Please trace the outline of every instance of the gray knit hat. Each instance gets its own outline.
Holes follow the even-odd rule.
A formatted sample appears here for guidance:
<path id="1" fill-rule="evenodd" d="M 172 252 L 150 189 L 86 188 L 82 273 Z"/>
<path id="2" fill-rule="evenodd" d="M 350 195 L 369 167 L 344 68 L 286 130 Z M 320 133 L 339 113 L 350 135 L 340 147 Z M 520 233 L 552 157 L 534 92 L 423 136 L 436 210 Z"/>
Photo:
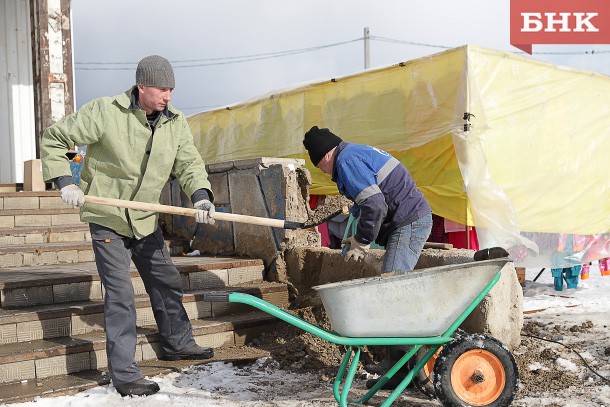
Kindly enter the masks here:
<path id="1" fill-rule="evenodd" d="M 136 85 L 150 86 L 164 88 L 175 88 L 175 80 L 172 66 L 168 60 L 158 55 L 152 55 L 144 58 L 139 62 L 136 71 Z"/>

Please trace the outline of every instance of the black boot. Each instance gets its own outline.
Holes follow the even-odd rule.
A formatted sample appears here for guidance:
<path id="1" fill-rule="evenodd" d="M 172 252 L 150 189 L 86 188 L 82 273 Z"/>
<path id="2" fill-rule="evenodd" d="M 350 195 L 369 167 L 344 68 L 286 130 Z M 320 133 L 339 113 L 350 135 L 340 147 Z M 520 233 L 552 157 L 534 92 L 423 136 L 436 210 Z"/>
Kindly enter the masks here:
<path id="1" fill-rule="evenodd" d="M 409 372 L 409 368 L 403 367 L 382 386 L 382 389 L 387 390 L 392 390 L 396 389 L 406 376 Z M 380 378 L 378 379 L 371 379 L 366 382 L 366 389 L 370 389 L 379 382 Z M 408 388 L 412 386 L 413 382 L 412 380 L 407 387 Z"/>
<path id="2" fill-rule="evenodd" d="M 212 348 L 206 347 L 202 347 L 198 345 L 194 345 L 189 348 L 182 351 L 169 354 L 165 354 L 160 357 L 161 360 L 171 361 L 184 360 L 199 360 L 208 359 L 214 356 L 214 352 Z"/>
<path id="3" fill-rule="evenodd" d="M 398 345 L 386 346 L 386 357 L 378 364 L 373 366 L 369 365 L 365 366 L 365 370 L 371 373 L 382 375 L 386 373 L 407 353 L 411 346 Z M 393 377 L 388 380 L 381 389 L 394 389 L 399 385 L 409 372 L 410 370 L 408 366 L 409 362 L 406 363 L 399 371 L 395 373 Z M 372 388 L 381 379 L 372 379 L 367 381 L 366 385 L 367 389 Z M 373 372 L 369 368 L 375 368 Z M 411 381 L 408 387 L 412 385 Z"/>
<path id="4" fill-rule="evenodd" d="M 376 364 L 373 363 L 364 365 L 364 369 L 369 373 L 373 374 L 382 375 L 384 374 L 392 367 L 393 363 L 390 358 L 386 353 L 380 362 Z"/>
<path id="5" fill-rule="evenodd" d="M 121 396 L 148 396 L 157 393 L 160 389 L 157 383 L 153 381 L 147 380 L 142 378 L 132 382 L 115 385 L 114 387 Z"/>

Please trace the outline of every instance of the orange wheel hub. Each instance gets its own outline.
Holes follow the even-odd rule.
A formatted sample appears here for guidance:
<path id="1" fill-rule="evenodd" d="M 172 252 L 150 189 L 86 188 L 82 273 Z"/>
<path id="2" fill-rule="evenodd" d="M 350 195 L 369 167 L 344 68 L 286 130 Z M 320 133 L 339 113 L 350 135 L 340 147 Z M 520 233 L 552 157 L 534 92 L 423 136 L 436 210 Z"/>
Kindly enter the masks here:
<path id="1" fill-rule="evenodd" d="M 426 377 L 430 378 L 433 372 L 436 359 L 443 348 L 442 346 L 441 346 L 422 368 L 424 373 L 425 373 Z"/>
<path id="2" fill-rule="evenodd" d="M 455 362 L 451 370 L 451 383 L 454 391 L 457 396 L 468 404 L 475 406 L 485 406 L 495 401 L 501 394 L 505 386 L 506 380 L 505 372 L 501 362 L 494 354 L 482 349 L 475 349 L 463 353 Z"/>

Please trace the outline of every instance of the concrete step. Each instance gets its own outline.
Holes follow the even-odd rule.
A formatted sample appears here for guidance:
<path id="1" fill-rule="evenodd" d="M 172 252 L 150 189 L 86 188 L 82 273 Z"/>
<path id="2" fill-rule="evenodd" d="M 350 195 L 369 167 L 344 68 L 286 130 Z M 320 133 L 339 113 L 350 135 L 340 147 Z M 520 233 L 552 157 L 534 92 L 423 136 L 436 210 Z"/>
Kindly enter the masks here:
<path id="1" fill-rule="evenodd" d="M 43 226 L 48 227 L 81 224 L 79 212 L 79 208 L 63 208 L 61 209 L 5 209 L 0 211 L 0 228 L 7 228 L 28 227 Z"/>
<path id="2" fill-rule="evenodd" d="M 5 193 L 14 193 L 18 191 L 22 191 L 23 189 L 23 183 L 0 183 L 0 194 Z"/>
<path id="3" fill-rule="evenodd" d="M 91 241 L 73 241 L 53 243 L 26 244 L 16 245 L 10 244 L 4 245 L 0 245 L 0 267 L 16 267 L 35 266 L 65 264 L 73 263 L 90 262 L 94 260 L 94 256 Z M 87 232 L 81 232 L 85 238 Z"/>
<path id="4" fill-rule="evenodd" d="M 39 394 L 31 384 L 20 388 L 15 383 L 36 383 L 36 387 L 43 387 L 48 383 L 63 383 L 52 390 L 65 391 L 83 387 L 82 377 L 92 375 L 99 378 L 107 365 L 103 313 L 103 291 L 93 262 L 62 266 L 21 267 L 0 270 L 0 286 L 3 307 L 0 311 L 0 379 L 0 400 L 16 400 L 25 395 Z M 185 292 L 183 303 L 193 326 L 193 333 L 198 344 L 216 348 L 242 346 L 278 322 L 277 318 L 243 304 L 204 302 L 204 292 L 223 290 L 249 293 L 277 306 L 287 306 L 290 300 L 286 284 L 263 282 L 264 265 L 261 260 L 207 257 L 180 257 L 173 260 L 180 271 Z M 131 272 L 136 297 L 138 340 L 136 360 L 142 363 L 156 360 L 160 354 L 159 340 L 154 316 L 140 277 L 134 267 Z M 96 385 L 100 380 L 87 380 L 86 386 Z M 157 362 L 155 366 L 165 363 L 175 367 L 178 362 Z"/>
<path id="5" fill-rule="evenodd" d="M 73 242 L 90 242 L 91 238 L 88 225 L 84 224 L 72 225 L 45 227 L 21 227 L 0 229 L 0 247 L 5 246 L 17 246 L 31 244 L 62 243 Z"/>
<path id="6" fill-rule="evenodd" d="M 0 310 L 0 344 L 3 345 L 45 339 L 50 339 L 87 334 L 105 329 L 103 315 L 104 305 L 102 300 L 65 304 L 61 304 L 6 310 Z M 207 302 L 203 301 L 203 295 L 207 290 L 200 290 L 185 293 L 183 303 L 190 320 L 221 317 L 227 315 L 251 311 L 251 307 L 242 304 L 230 303 Z M 289 303 L 287 287 L 283 284 L 258 281 L 234 286 L 230 290 L 255 295 L 275 305 L 283 306 Z M 138 295 L 135 301 L 137 313 L 136 325 L 142 327 L 156 324 L 148 295 Z"/>
<path id="7" fill-rule="evenodd" d="M 91 241 L 91 235 L 87 224 L 70 225 L 49 227 L 24 227 L 0 229 L 0 267 L 17 267 L 77 263 L 93 261 L 94 257 Z M 181 256 L 184 250 L 183 241 L 165 241 L 169 252 L 173 256 Z"/>
<path id="8" fill-rule="evenodd" d="M 66 337 L 9 344 L 0 347 L 0 383 L 35 381 L 59 375 L 63 375 L 92 370 L 100 370 L 107 367 L 105 332 L 96 331 L 88 334 Z M 230 346 L 243 345 L 264 330 L 273 329 L 268 326 L 281 321 L 266 313 L 255 310 L 235 315 L 192 321 L 195 340 L 199 345 L 217 348 Z M 161 355 L 156 326 L 138 328 L 136 355 L 136 362 L 155 360 Z"/>
<path id="9" fill-rule="evenodd" d="M 2 210 L 16 210 L 39 209 L 72 209 L 72 206 L 64 204 L 61 200 L 59 191 L 42 191 L 40 192 L 0 192 L 0 215 Z"/>
<path id="10" fill-rule="evenodd" d="M 4 404 L 11 403 L 19 403 L 31 401 L 38 397 L 51 397 L 65 395 L 70 395 L 102 385 L 109 385 L 110 379 L 103 369 L 90 369 L 71 374 L 53 376 L 34 380 L 25 380 L 18 382 L 4 383 L 0 384 L 0 403 Z M 156 360 L 144 361 L 139 363 L 142 372 L 145 376 L 152 377 L 159 374 L 166 374 L 182 370 L 191 366 L 221 361 L 229 363 L 250 363 L 262 357 L 268 356 L 269 352 L 246 346 L 228 346 L 221 348 L 215 349 L 215 357 L 202 361 L 176 361 L 172 362 Z M 241 329 L 237 329 L 236 339 L 240 339 Z"/>
<path id="11" fill-rule="evenodd" d="M 108 378 L 102 375 L 107 365 L 103 316 L 103 289 L 95 266 L 88 226 L 80 222 L 78 209 L 62 204 L 57 191 L 44 192 L 0 193 L 0 402 L 14 402 L 44 394 L 75 391 L 107 382 Z M 185 293 L 183 302 L 193 326 L 197 343 L 220 349 L 220 361 L 224 347 L 242 346 L 278 320 L 270 315 L 241 304 L 203 302 L 203 294 L 209 290 L 228 290 L 245 292 L 256 295 L 277 306 L 288 305 L 288 290 L 284 284 L 263 282 L 264 266 L 261 260 L 224 257 L 172 257 L 180 273 Z M 143 283 L 134 266 L 130 271 L 136 297 L 138 336 L 137 359 L 146 374 L 192 365 L 194 361 L 170 362 L 157 361 L 159 347 L 155 321 Z"/>
<path id="12" fill-rule="evenodd" d="M 101 283 L 94 261 L 62 265 L 0 268 L 0 307 L 5 309 L 96 300 L 102 300 L 103 296 Z M 184 257 L 172 257 L 172 259 L 181 274 L 184 291 L 191 291 L 220 288 L 264 279 L 264 265 L 260 259 L 244 259 L 225 257 Z M 130 272 L 134 288 L 135 295 L 146 295 L 143 283 L 133 264 Z"/>

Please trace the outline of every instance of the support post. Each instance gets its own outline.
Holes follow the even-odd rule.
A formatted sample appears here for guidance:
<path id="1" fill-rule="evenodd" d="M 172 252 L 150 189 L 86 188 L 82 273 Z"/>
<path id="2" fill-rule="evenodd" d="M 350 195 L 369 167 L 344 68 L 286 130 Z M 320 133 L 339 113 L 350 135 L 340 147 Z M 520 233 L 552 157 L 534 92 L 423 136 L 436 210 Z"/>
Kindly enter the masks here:
<path id="1" fill-rule="evenodd" d="M 32 28 L 32 48 L 34 80 L 34 100 L 37 156 L 39 156 L 39 146 L 43 131 L 49 126 L 68 114 L 74 112 L 74 85 L 73 72 L 70 0 L 30 0 Z"/>
<path id="2" fill-rule="evenodd" d="M 364 69 L 368 69 L 370 66 L 370 32 L 368 27 L 364 27 Z"/>

